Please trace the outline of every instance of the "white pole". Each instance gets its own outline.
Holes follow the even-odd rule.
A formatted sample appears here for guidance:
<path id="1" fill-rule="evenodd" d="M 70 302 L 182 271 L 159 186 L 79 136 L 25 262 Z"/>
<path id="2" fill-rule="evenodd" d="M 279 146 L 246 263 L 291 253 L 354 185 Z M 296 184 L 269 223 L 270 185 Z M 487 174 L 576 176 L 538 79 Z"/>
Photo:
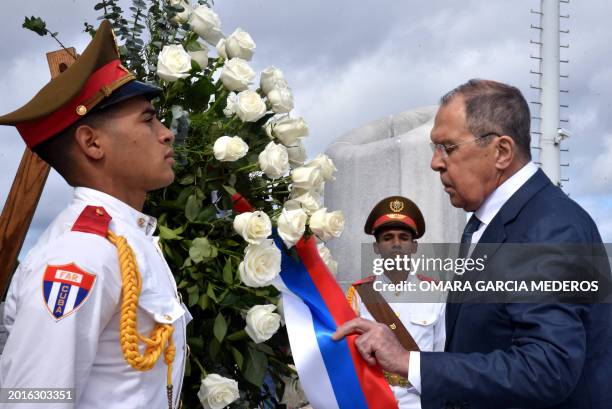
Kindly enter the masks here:
<path id="1" fill-rule="evenodd" d="M 559 99 L 560 85 L 560 63 L 559 0 L 541 0 L 541 44 L 541 99 L 541 115 L 540 130 L 541 134 L 539 139 L 541 167 L 554 184 L 560 185 L 560 143 L 558 135 L 560 111 Z"/>

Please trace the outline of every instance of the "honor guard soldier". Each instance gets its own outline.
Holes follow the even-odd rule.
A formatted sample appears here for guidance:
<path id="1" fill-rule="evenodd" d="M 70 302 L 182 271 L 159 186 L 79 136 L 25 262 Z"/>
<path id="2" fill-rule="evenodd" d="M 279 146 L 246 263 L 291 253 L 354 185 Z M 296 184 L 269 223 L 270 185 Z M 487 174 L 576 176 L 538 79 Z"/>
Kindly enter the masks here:
<path id="1" fill-rule="evenodd" d="M 173 276 L 153 235 L 157 220 L 141 212 L 147 192 L 168 186 L 174 180 L 172 143 L 175 136 L 157 118 L 150 100 L 160 93 L 160 89 L 140 82 L 121 64 L 111 25 L 105 20 L 83 54 L 64 72 L 52 80 L 25 106 L 0 118 L 0 125 L 14 125 L 29 147 L 56 170 L 74 189 L 74 199 L 49 226 L 15 272 L 7 296 L 3 319 L 10 333 L 0 363 L 0 384 L 2 388 L 20 388 L 71 389 L 58 397 L 61 402 L 44 404 L 46 408 L 178 408 L 186 357 L 186 325 L 191 317 L 179 297 Z M 7 408 L 26 408 L 21 404 L 5 403 Z"/>
<path id="2" fill-rule="evenodd" d="M 374 283 L 378 281 L 387 284 L 398 284 L 404 282 L 417 282 L 421 280 L 433 280 L 428 276 L 420 274 L 411 275 L 407 269 L 385 269 L 384 274 L 378 276 L 369 271 L 367 277 L 352 284 L 347 293 L 347 299 L 358 316 L 387 325 L 391 329 L 405 349 L 411 351 L 443 351 L 445 340 L 444 304 L 439 302 L 408 302 L 402 291 L 381 292 L 376 290 Z M 417 250 L 417 241 L 425 232 L 425 221 L 419 208 L 413 201 L 401 196 L 391 196 L 380 201 L 371 211 L 364 226 L 364 233 L 375 236 L 374 251 L 381 259 L 394 259 L 398 256 L 410 258 Z M 385 376 L 393 391 L 400 409 L 421 409 L 420 397 L 405 378 L 385 372 Z"/>

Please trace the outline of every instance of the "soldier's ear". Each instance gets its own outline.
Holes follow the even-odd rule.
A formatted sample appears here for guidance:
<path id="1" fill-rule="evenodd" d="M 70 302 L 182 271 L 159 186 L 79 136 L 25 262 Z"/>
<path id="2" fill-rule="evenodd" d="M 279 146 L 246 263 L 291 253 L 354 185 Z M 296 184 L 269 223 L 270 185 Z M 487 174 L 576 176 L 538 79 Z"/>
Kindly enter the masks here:
<path id="1" fill-rule="evenodd" d="M 104 156 L 104 152 L 102 140 L 103 136 L 99 130 L 89 125 L 84 124 L 76 128 L 74 132 L 74 139 L 79 150 L 90 159 L 95 160 L 101 160 Z"/>
<path id="2" fill-rule="evenodd" d="M 418 242 L 415 240 L 413 240 L 413 242 L 411 254 L 413 254 L 417 252 L 418 248 Z"/>
<path id="3" fill-rule="evenodd" d="M 380 255 L 379 246 L 378 248 L 378 244 L 379 243 L 375 242 L 373 244 L 373 249 L 375 253 L 375 254 Z"/>

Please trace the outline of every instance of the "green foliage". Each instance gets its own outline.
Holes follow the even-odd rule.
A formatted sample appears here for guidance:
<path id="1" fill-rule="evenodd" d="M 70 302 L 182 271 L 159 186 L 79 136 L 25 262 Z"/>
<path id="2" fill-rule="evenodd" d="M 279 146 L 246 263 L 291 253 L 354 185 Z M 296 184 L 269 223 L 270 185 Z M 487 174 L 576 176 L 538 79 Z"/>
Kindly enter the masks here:
<path id="1" fill-rule="evenodd" d="M 44 36 L 48 34 L 48 31 L 46 27 L 46 23 L 39 17 L 25 17 L 25 21 L 22 25 L 22 27 L 30 30 L 40 35 L 40 36 Z"/>
<path id="2" fill-rule="evenodd" d="M 164 1 L 133 0 L 129 11 L 124 12 L 116 1 L 106 0 L 94 6 L 112 22 L 118 36 L 124 64 L 141 80 L 152 82 L 163 88 L 163 94 L 156 103 L 159 119 L 177 132 L 175 182 L 163 190 L 150 193 L 144 211 L 157 217 L 162 248 L 176 279 L 180 293 L 194 318 L 188 327 L 188 340 L 191 351 L 183 389 L 183 400 L 186 408 L 200 407 L 196 394 L 202 378 L 208 373 L 216 373 L 238 381 L 241 397 L 231 406 L 237 408 L 253 408 L 264 402 L 278 406 L 274 397 L 282 392 L 284 384 L 280 380 L 280 375 L 292 373 L 287 337 L 284 327 L 265 343 L 255 344 L 244 330 L 246 313 L 253 305 L 278 303 L 278 291 L 272 287 L 260 289 L 247 287 L 240 281 L 238 270 L 246 243 L 232 228 L 232 193 L 239 192 L 256 208 L 272 216 L 280 211 L 279 205 L 288 198 L 288 178 L 272 181 L 257 170 L 257 155 L 270 140 L 261 127 L 272 115 L 270 113 L 256 123 L 243 123 L 237 118 L 228 118 L 222 113 L 229 93 L 217 79 L 223 61 L 212 57 L 205 68 L 194 63 L 189 77 L 170 83 L 160 81 L 155 74 L 158 55 L 165 44 L 181 44 L 189 51 L 201 50 L 200 40 L 187 26 L 174 23 L 171 19 L 180 10 Z M 220 162 L 213 157 L 212 148 L 216 139 L 225 135 L 239 135 L 249 146 L 249 155 L 235 162 Z M 180 106 L 185 114 L 182 118 L 174 118 L 172 107 Z M 181 121 L 187 122 L 185 134 L 180 136 L 177 127 Z M 263 383 L 266 376 L 276 382 L 272 391 Z"/>
<path id="3" fill-rule="evenodd" d="M 277 304 L 279 294 L 275 288 L 249 288 L 241 282 L 237 268 L 242 261 L 246 242 L 233 230 L 232 195 L 238 192 L 255 208 L 263 211 L 274 218 L 289 195 L 289 178 L 271 180 L 258 170 L 257 157 L 270 140 L 262 127 L 273 114 L 268 114 L 255 123 L 245 123 L 236 117 L 227 118 L 223 112 L 229 92 L 217 78 L 224 61 L 210 56 L 208 65 L 202 68 L 194 61 L 188 77 L 174 82 L 161 82 L 156 75 L 157 57 L 165 45 L 180 44 L 189 52 L 203 49 L 198 36 L 190 31 L 188 25 L 175 23 L 172 18 L 183 9 L 159 0 L 133 0 L 128 10 L 124 11 L 116 0 L 101 0 L 93 8 L 101 13 L 99 19 L 110 20 L 118 39 L 122 62 L 142 81 L 154 83 L 163 89 L 163 94 L 155 103 L 160 120 L 174 131 L 177 137 L 175 144 L 175 182 L 164 189 L 149 194 L 144 211 L 158 218 L 160 244 L 173 273 L 181 296 L 194 318 L 188 327 L 188 342 L 191 352 L 187 362 L 182 392 L 185 409 L 201 407 L 196 394 L 202 378 L 211 372 L 234 379 L 239 383 L 240 399 L 232 404 L 233 408 L 257 408 L 264 402 L 279 408 L 276 398 L 282 396 L 284 384 L 280 377 L 293 374 L 287 336 L 284 326 L 266 343 L 255 344 L 245 332 L 245 313 L 254 305 Z M 249 146 L 249 154 L 234 162 L 220 162 L 213 156 L 213 145 L 216 139 L 224 135 L 241 137 Z M 23 26 L 42 36 L 49 34 L 57 40 L 57 33 L 50 32 L 41 17 L 26 17 Z M 94 25 L 84 23 L 85 31 L 94 36 Z M 271 390 L 267 379 L 273 380 L 274 386 Z M 213 4 L 201 0 L 200 4 Z"/>

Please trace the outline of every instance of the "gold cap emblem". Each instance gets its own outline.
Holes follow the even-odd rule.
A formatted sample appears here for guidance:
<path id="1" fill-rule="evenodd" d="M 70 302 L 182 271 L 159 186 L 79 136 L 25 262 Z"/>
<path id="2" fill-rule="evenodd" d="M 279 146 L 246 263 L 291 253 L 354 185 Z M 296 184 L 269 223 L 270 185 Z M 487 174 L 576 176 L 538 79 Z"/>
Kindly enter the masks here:
<path id="1" fill-rule="evenodd" d="M 397 199 L 390 202 L 390 210 L 396 213 L 401 212 L 404 208 L 404 204 L 401 200 L 397 200 Z"/>
<path id="2" fill-rule="evenodd" d="M 84 116 L 87 112 L 87 108 L 83 105 L 79 105 L 76 109 L 76 113 L 80 116 Z"/>

